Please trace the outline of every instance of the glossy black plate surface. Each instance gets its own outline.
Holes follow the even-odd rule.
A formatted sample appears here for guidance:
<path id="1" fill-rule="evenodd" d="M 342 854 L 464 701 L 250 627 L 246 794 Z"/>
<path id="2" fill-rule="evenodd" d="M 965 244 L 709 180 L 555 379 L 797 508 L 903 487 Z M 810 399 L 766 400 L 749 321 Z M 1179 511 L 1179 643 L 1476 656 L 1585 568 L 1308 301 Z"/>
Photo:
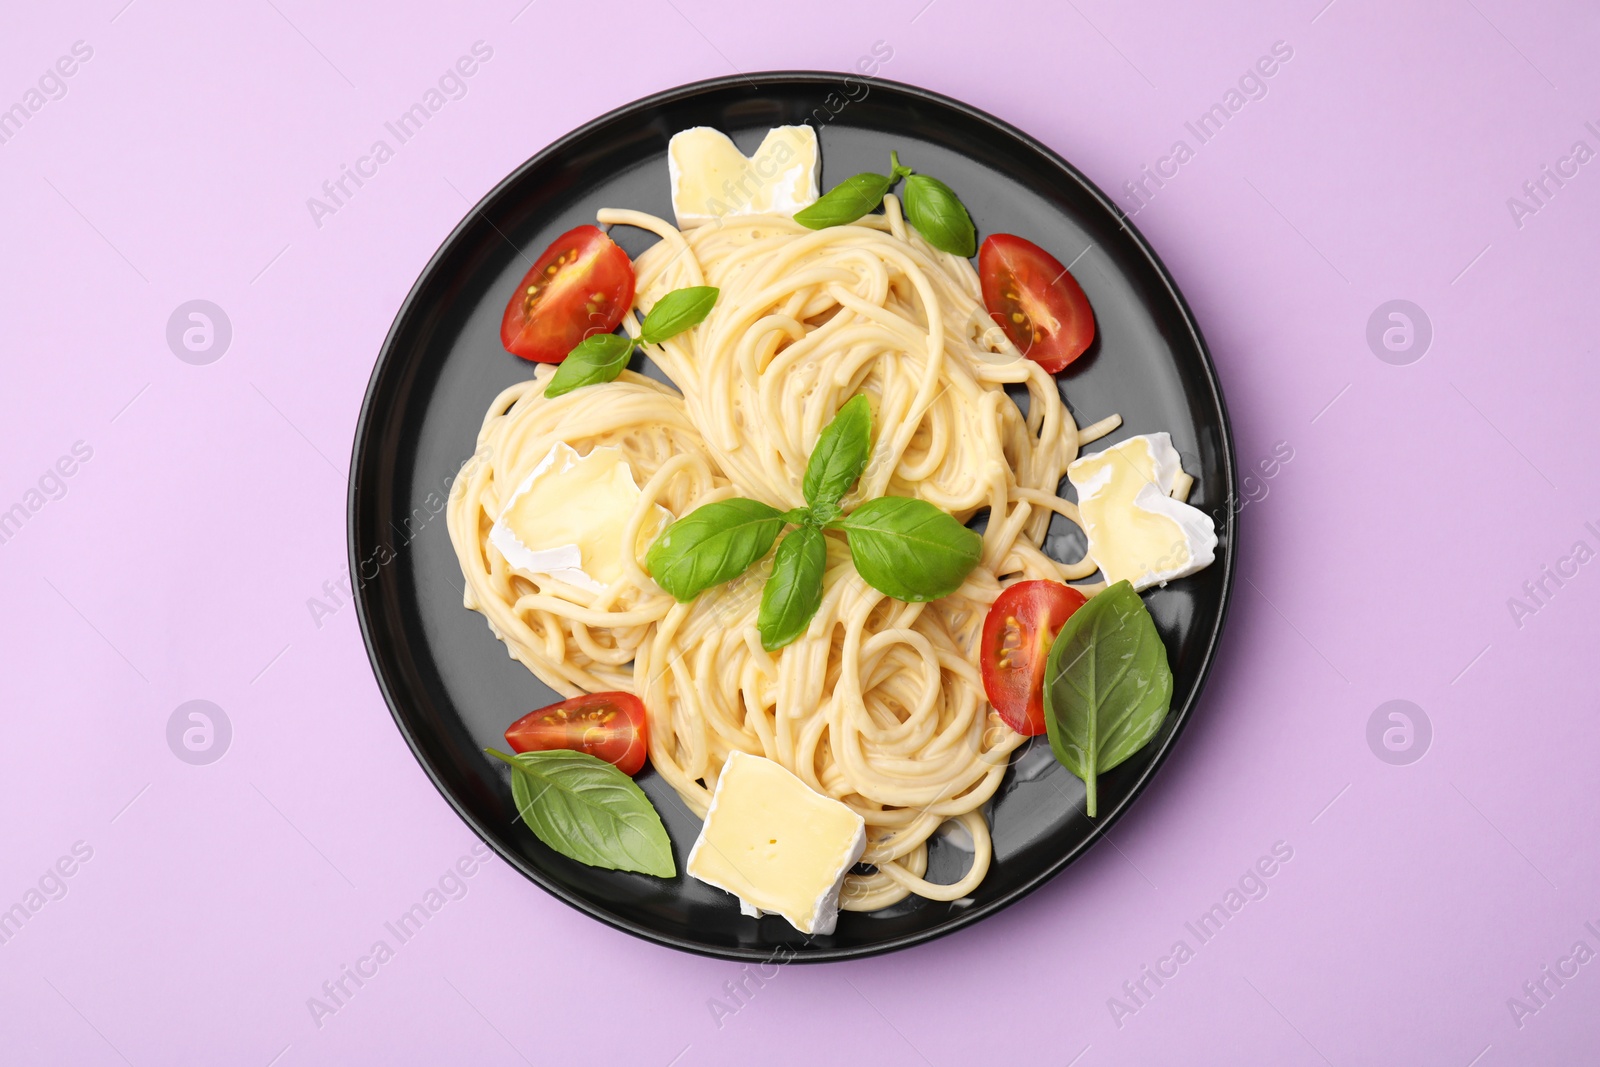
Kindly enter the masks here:
<path id="1" fill-rule="evenodd" d="M 804 961 L 843 958 L 899 949 L 978 921 L 1035 888 L 1081 853 L 1125 810 L 1153 775 L 1192 712 L 1221 632 L 1234 567 L 1234 465 L 1228 424 L 1216 377 L 1198 328 L 1168 274 L 1119 209 L 1076 170 L 1028 136 L 970 107 L 913 87 L 834 74 L 779 72 L 697 83 L 637 102 L 584 126 L 536 155 L 492 191 L 444 242 L 403 305 L 377 360 L 356 434 L 349 500 L 350 549 L 359 615 L 373 668 L 399 728 L 439 790 L 486 843 L 533 881 L 584 912 L 633 934 L 681 949 L 735 959 L 764 959 L 786 944 Z M 531 366 L 503 351 L 497 331 L 507 295 L 549 241 L 605 206 L 635 208 L 671 219 L 665 150 L 672 133 L 697 124 L 721 128 L 750 153 L 770 126 L 805 122 L 819 128 L 825 188 L 860 170 L 886 171 L 889 150 L 957 190 L 980 230 L 1023 234 L 1069 264 L 1091 300 L 1099 328 L 1095 347 L 1059 378 L 1064 398 L 1081 425 L 1120 411 L 1125 425 L 1110 438 L 1167 430 L 1196 480 L 1191 502 L 1215 515 L 1220 540 L 1217 563 L 1199 574 L 1146 594 L 1176 674 L 1173 709 L 1157 739 L 1100 781 L 1100 819 L 1082 816 L 1083 784 L 1055 762 L 1042 738 L 1020 754 L 990 808 L 996 862 L 968 904 L 906 901 L 874 914 L 843 914 L 835 935 L 806 940 L 780 919 L 741 917 L 735 897 L 681 875 L 670 881 L 589 868 L 549 851 L 517 820 L 504 768 L 483 754 L 516 716 L 557 699 L 492 637 L 481 615 L 461 607 L 462 583 L 440 509 L 452 476 L 472 453 L 483 412 L 498 390 L 529 375 Z M 647 770 L 639 780 L 668 825 L 680 871 L 700 825 L 666 784 Z M 953 881 L 967 857 L 937 837 L 930 858 L 930 878 Z M 1065 532 L 1048 546 L 1061 558 L 1078 558 L 1082 541 Z M 633 255 L 654 238 L 621 228 L 613 235 Z"/>

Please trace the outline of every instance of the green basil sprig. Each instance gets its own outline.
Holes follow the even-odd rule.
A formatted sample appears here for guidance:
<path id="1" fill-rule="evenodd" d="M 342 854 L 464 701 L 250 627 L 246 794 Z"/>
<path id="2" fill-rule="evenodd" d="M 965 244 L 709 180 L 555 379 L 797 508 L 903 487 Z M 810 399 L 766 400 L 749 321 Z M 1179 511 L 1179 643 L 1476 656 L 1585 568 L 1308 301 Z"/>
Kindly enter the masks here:
<path id="1" fill-rule="evenodd" d="M 512 767 L 512 796 L 521 817 L 538 838 L 553 850 L 587 865 L 670 878 L 676 874 L 670 841 L 660 818 L 639 786 L 624 772 L 590 754 L 565 749 L 508 755 L 488 748 L 488 753 Z"/>
<path id="2" fill-rule="evenodd" d="M 669 525 L 646 552 L 646 567 L 657 584 L 679 601 L 688 602 L 711 586 L 731 581 L 768 553 L 785 524 L 783 513 L 761 502 L 745 498 L 732 498 L 703 506 Z"/>
<path id="3" fill-rule="evenodd" d="M 545 389 L 545 398 L 554 398 L 586 385 L 603 383 L 615 380 L 628 363 L 635 346 L 634 339 L 627 337 L 608 333 L 592 335 L 586 338 L 570 351 Z"/>
<path id="4" fill-rule="evenodd" d="M 904 199 L 905 216 L 934 248 L 964 257 L 971 257 L 976 251 L 976 230 L 969 214 L 951 187 L 927 175 L 917 174 L 899 163 L 897 153 L 892 152 L 890 175 L 867 172 L 855 175 L 837 185 L 813 204 L 793 215 L 796 221 L 812 230 L 853 223 L 878 207 L 887 193 L 903 178 L 905 182 Z"/>
<path id="5" fill-rule="evenodd" d="M 960 586 L 980 556 L 981 537 L 932 504 L 911 498 L 885 497 L 862 504 L 848 517 L 839 519 L 840 502 L 863 472 L 871 453 L 871 412 L 865 395 L 848 401 L 823 430 L 808 462 L 802 485 L 807 507 L 781 512 L 759 501 L 737 498 L 702 506 L 669 526 L 646 553 L 646 567 L 659 585 L 681 602 L 690 600 L 708 587 L 734 579 L 767 553 L 787 523 L 799 527 L 784 537 L 763 590 L 757 625 L 765 649 L 775 651 L 802 635 L 821 604 L 827 559 L 825 529 L 844 531 L 858 574 L 881 593 L 916 603 L 948 595 Z"/>
<path id="6" fill-rule="evenodd" d="M 855 483 L 870 458 L 871 442 L 871 415 L 869 403 L 865 395 L 857 395 L 845 404 L 820 434 L 805 471 L 802 487 L 811 520 L 820 524 L 832 520 L 839 512 L 839 502 Z"/>
<path id="7" fill-rule="evenodd" d="M 904 201 L 906 217 L 931 245 L 940 250 L 963 257 L 971 257 L 976 251 L 975 227 L 967 211 L 957 196 L 947 185 L 927 175 L 917 174 L 906 179 Z"/>
<path id="8" fill-rule="evenodd" d="M 634 347 L 639 343 L 658 344 L 700 323 L 708 316 L 720 293 L 716 287 L 694 286 L 677 289 L 666 294 L 653 306 L 641 325 L 641 333 L 638 339 L 612 333 L 591 335 L 574 347 L 563 360 L 544 393 L 546 398 L 555 398 L 583 386 L 614 381 L 630 361 Z"/>
<path id="9" fill-rule="evenodd" d="M 891 152 L 891 172 L 888 176 L 870 172 L 860 173 L 849 178 L 837 185 L 813 204 L 794 214 L 794 220 L 811 229 L 820 229 L 852 223 L 878 208 L 884 197 L 896 183 L 912 174 L 912 169 L 899 165 L 897 153 Z"/>
<path id="10" fill-rule="evenodd" d="M 888 496 L 865 502 L 840 523 L 848 536 L 853 563 L 863 578 L 876 589 L 903 601 L 920 602 L 947 596 L 957 590 L 980 558 L 982 537 L 927 501 L 905 497 Z"/>
<path id="11" fill-rule="evenodd" d="M 700 323 L 710 314 L 720 291 L 712 286 L 693 286 L 674 290 L 664 295 L 651 309 L 641 325 L 640 340 L 648 344 L 658 344 Z"/>
<path id="12" fill-rule="evenodd" d="M 1097 816 L 1097 776 L 1116 767 L 1148 743 L 1162 726 L 1170 705 L 1174 685 L 1165 647 L 1141 598 L 1125 579 L 1095 595 L 1069 618 L 1053 642 L 1046 664 L 1044 691 L 1048 737 L 1055 758 L 1086 783 L 1086 815 Z"/>
<path id="13" fill-rule="evenodd" d="M 773 571 L 764 586 L 758 616 L 758 628 L 765 650 L 774 651 L 790 643 L 805 631 L 823 599 L 823 578 L 827 561 L 826 537 L 818 526 L 807 524 L 794 529 L 783 538 L 774 557 Z"/>

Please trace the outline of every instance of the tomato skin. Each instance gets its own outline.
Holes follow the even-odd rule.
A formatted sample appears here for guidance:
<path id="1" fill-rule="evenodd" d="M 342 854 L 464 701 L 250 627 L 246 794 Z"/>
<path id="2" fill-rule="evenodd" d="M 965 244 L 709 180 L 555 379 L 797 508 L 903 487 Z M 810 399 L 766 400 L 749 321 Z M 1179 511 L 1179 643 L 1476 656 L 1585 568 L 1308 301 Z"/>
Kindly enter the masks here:
<path id="1" fill-rule="evenodd" d="M 980 650 L 980 663 L 986 696 L 1004 721 L 1018 732 L 1028 737 L 1046 732 L 1043 693 L 1044 673 L 1051 644 L 1069 617 L 1087 601 L 1085 595 L 1063 583 L 1046 580 L 1030 580 L 1011 585 L 995 601 L 985 619 Z"/>
<path id="2" fill-rule="evenodd" d="M 633 266 L 626 253 L 595 225 L 581 225 L 558 237 L 527 272 L 509 301 L 502 319 L 501 340 L 507 351 L 529 361 L 559 363 L 583 339 L 596 333 L 612 333 L 632 305 L 636 282 Z"/>
<path id="3" fill-rule="evenodd" d="M 506 742 L 516 752 L 568 749 L 588 753 L 613 764 L 632 777 L 644 766 L 647 748 L 647 730 L 645 708 L 636 696 L 623 692 L 601 692 L 577 696 L 531 712 L 514 722 L 505 732 Z"/>
<path id="4" fill-rule="evenodd" d="M 1074 277 L 1048 252 L 1019 236 L 998 233 L 987 237 L 979 251 L 979 271 L 985 307 L 1020 351 L 1051 373 L 1059 372 L 1085 352 L 1095 338 L 1094 316 L 1087 298 Z"/>

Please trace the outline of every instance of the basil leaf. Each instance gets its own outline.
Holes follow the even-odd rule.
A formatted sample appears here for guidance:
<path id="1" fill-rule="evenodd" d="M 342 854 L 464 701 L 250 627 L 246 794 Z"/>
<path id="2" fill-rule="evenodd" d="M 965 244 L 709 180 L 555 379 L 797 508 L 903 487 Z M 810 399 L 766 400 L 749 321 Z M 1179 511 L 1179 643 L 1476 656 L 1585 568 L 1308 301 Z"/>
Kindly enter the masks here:
<path id="1" fill-rule="evenodd" d="M 690 601 L 706 588 L 735 579 L 770 550 L 785 522 L 782 512 L 756 500 L 734 498 L 702 506 L 668 526 L 646 553 L 646 568 L 657 583 L 678 601 Z"/>
<path id="2" fill-rule="evenodd" d="M 949 595 L 959 587 L 980 558 L 982 538 L 936 506 L 919 499 L 889 496 L 867 501 L 839 524 L 847 532 L 853 561 L 860 576 L 879 591 L 903 601 L 922 602 Z"/>
<path id="3" fill-rule="evenodd" d="M 976 250 L 975 227 L 968 213 L 954 192 L 945 184 L 926 175 L 918 174 L 906 179 L 904 195 L 905 216 L 932 246 L 940 250 L 964 257 L 971 257 Z"/>
<path id="4" fill-rule="evenodd" d="M 718 298 L 719 289 L 709 286 L 696 286 L 677 289 L 665 294 L 651 309 L 642 322 L 640 340 L 646 343 L 657 344 L 699 324 L 708 316 Z"/>
<path id="5" fill-rule="evenodd" d="M 1170 707 L 1174 683 L 1165 647 L 1144 602 L 1125 579 L 1092 597 L 1069 618 L 1052 645 L 1046 664 L 1044 694 L 1049 742 L 1058 760 L 1086 783 L 1086 814 L 1097 815 L 1097 775 L 1112 769 L 1143 747 L 1158 732 Z"/>
<path id="6" fill-rule="evenodd" d="M 887 176 L 866 171 L 845 179 L 811 205 L 794 214 L 793 219 L 802 225 L 814 230 L 852 223 L 876 209 L 897 179 L 897 175 Z"/>
<path id="7" fill-rule="evenodd" d="M 871 410 L 866 396 L 858 394 L 845 403 L 820 434 L 804 473 L 803 490 L 813 522 L 827 522 L 839 513 L 838 502 L 857 481 L 871 454 Z"/>
<path id="8" fill-rule="evenodd" d="M 764 586 L 758 616 L 758 628 L 764 648 L 770 652 L 789 644 L 807 629 L 823 598 L 823 578 L 827 562 L 826 539 L 821 529 L 809 524 L 792 530 L 781 542 L 775 555 L 773 571 Z"/>
<path id="9" fill-rule="evenodd" d="M 489 754 L 512 766 L 511 792 L 519 814 L 535 835 L 551 849 L 587 865 L 670 878 L 676 874 L 671 844 L 660 817 L 636 782 L 614 766 L 590 754 L 568 750 L 553 750 L 507 755 L 489 748 Z"/>
<path id="10" fill-rule="evenodd" d="M 912 170 L 899 164 L 897 152 L 891 151 L 891 173 L 887 176 L 871 172 L 857 174 L 837 185 L 813 204 L 793 215 L 795 221 L 811 229 L 821 229 L 854 222 L 878 207 L 889 190 L 902 179 L 912 174 Z"/>
<path id="11" fill-rule="evenodd" d="M 553 398 L 587 385 L 614 381 L 628 363 L 636 342 L 632 338 L 608 333 L 591 335 L 574 347 L 559 366 L 557 371 L 545 390 L 545 398 Z"/>

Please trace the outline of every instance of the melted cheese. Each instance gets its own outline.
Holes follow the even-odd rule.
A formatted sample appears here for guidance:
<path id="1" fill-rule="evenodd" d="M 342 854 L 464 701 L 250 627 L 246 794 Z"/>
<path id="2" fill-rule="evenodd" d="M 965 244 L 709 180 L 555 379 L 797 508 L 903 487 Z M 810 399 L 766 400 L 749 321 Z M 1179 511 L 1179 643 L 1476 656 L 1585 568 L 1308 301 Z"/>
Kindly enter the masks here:
<path id="1" fill-rule="evenodd" d="M 669 142 L 668 163 L 673 207 L 680 227 L 731 215 L 771 214 L 790 215 L 818 200 L 818 145 L 815 131 L 807 125 L 778 127 L 770 130 L 753 157 L 746 157 L 724 133 L 709 127 L 696 127 L 676 133 Z"/>
<path id="2" fill-rule="evenodd" d="M 1081 457 L 1069 466 L 1067 476 L 1077 491 L 1079 511 L 1088 541 L 1088 552 L 1109 584 L 1126 579 L 1138 590 L 1193 573 L 1213 562 L 1216 539 L 1213 521 L 1204 512 L 1172 497 L 1174 489 L 1192 480 L 1182 471 L 1179 458 L 1166 432 L 1132 437 L 1092 455 Z"/>
<path id="3" fill-rule="evenodd" d="M 836 928 L 839 893 L 844 880 L 865 849 L 865 819 L 841 802 L 819 794 L 777 762 L 735 750 L 724 764 L 700 835 L 687 859 L 686 870 L 692 876 L 738 896 L 743 913 L 755 916 L 778 913 L 804 934 L 829 934 Z"/>
<path id="4" fill-rule="evenodd" d="M 630 467 L 617 447 L 597 447 L 585 456 L 559 441 L 519 486 L 495 521 L 488 539 L 513 569 L 531 575 L 546 575 L 590 592 L 601 591 L 624 574 L 622 532 L 642 496 Z M 633 552 L 636 561 L 673 516 L 659 505 L 641 527 Z"/>

